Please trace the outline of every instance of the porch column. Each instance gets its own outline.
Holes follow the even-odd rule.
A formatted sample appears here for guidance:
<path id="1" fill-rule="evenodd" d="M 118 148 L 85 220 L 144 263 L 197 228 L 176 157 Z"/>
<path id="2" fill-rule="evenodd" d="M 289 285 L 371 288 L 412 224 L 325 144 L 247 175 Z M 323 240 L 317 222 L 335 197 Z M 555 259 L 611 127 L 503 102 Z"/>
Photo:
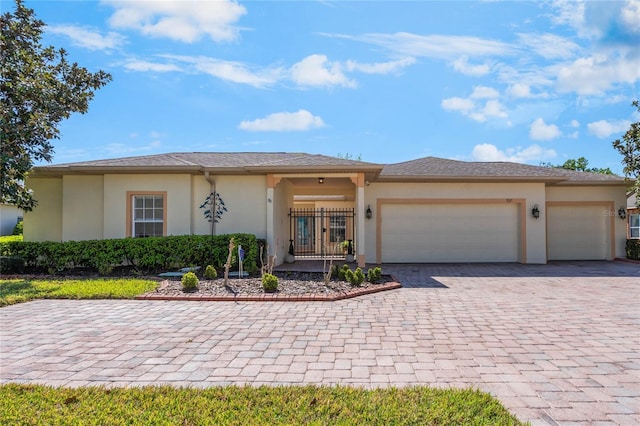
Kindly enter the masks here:
<path id="1" fill-rule="evenodd" d="M 364 194 L 365 182 L 365 174 L 361 172 L 357 174 L 357 178 L 352 180 L 356 185 L 357 189 L 356 194 L 356 238 L 357 260 L 358 267 L 364 268 L 366 263 L 365 248 L 365 198 Z"/>
<path id="2" fill-rule="evenodd" d="M 280 181 L 282 177 L 276 177 L 272 174 L 267 174 L 266 203 L 266 242 L 271 253 L 272 253 L 277 249 L 276 244 L 274 220 L 275 190 L 275 188 Z M 270 260 L 272 255 L 268 252 L 266 254 Z"/>

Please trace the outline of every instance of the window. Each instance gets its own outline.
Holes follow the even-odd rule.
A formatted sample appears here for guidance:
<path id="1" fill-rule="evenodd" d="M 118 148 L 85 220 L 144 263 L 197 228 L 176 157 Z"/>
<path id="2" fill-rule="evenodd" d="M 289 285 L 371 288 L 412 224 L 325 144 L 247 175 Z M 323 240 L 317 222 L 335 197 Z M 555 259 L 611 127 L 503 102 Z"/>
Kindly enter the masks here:
<path id="1" fill-rule="evenodd" d="M 346 216 L 340 215 L 331 215 L 330 218 L 329 228 L 330 238 L 330 243 L 337 243 L 345 241 L 346 237 Z"/>
<path id="2" fill-rule="evenodd" d="M 129 207 L 131 222 L 129 235 L 133 237 L 144 237 L 165 236 L 165 200 L 166 194 L 163 193 L 159 194 L 129 194 Z"/>
<path id="3" fill-rule="evenodd" d="M 629 235 L 631 239 L 640 239 L 640 214 L 630 214 L 629 217 Z"/>

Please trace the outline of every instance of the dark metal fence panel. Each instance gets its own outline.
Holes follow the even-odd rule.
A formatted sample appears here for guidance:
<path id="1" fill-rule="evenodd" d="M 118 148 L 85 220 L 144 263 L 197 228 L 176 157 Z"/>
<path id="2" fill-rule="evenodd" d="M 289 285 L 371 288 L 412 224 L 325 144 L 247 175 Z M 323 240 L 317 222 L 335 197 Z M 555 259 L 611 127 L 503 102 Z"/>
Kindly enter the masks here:
<path id="1" fill-rule="evenodd" d="M 342 256 L 346 254 L 353 254 L 354 246 L 355 222 L 355 208 L 292 208 L 289 213 L 290 219 L 290 236 L 289 253 L 298 256 Z"/>

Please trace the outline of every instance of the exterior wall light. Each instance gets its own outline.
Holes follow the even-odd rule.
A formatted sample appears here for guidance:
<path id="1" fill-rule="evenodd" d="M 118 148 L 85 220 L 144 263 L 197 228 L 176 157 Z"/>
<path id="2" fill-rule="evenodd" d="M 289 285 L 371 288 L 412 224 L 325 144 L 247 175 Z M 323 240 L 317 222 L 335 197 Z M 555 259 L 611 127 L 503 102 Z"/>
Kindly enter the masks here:
<path id="1" fill-rule="evenodd" d="M 373 215 L 373 213 L 369 205 L 366 210 L 365 214 L 367 219 L 371 219 Z"/>
<path id="2" fill-rule="evenodd" d="M 538 219 L 540 216 L 540 211 L 538 205 L 539 204 L 535 204 L 531 211 L 532 216 L 536 219 Z"/>
<path id="3" fill-rule="evenodd" d="M 626 219 L 626 208 L 622 206 L 618 209 L 618 214 L 619 218 L 623 220 Z"/>
<path id="4" fill-rule="evenodd" d="M 318 179 L 318 183 L 320 184 L 324 184 L 324 179 L 323 177 L 319 177 Z"/>

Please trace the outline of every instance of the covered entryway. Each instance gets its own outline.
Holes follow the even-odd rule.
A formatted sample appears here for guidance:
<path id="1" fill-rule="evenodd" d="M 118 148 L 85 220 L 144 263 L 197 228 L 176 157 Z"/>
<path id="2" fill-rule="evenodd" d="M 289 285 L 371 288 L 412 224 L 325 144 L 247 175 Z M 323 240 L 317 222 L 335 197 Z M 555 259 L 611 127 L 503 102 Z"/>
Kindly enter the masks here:
<path id="1" fill-rule="evenodd" d="M 290 242 L 289 253 L 298 256 L 316 257 L 335 256 L 344 257 L 344 255 L 354 253 L 355 210 L 351 208 L 292 208 L 289 213 L 290 221 Z"/>
<path id="2" fill-rule="evenodd" d="M 610 232 L 611 220 L 614 214 L 612 203 L 595 203 L 591 204 L 575 203 L 549 202 L 547 206 L 547 255 L 549 260 L 601 260 L 610 259 L 612 237 Z"/>
<path id="3" fill-rule="evenodd" d="M 522 216 L 522 200 L 502 200 L 414 200 L 407 202 L 400 200 L 379 200 L 378 237 L 378 258 L 380 263 L 411 263 L 492 262 L 525 262 L 524 243 L 524 220 Z"/>

